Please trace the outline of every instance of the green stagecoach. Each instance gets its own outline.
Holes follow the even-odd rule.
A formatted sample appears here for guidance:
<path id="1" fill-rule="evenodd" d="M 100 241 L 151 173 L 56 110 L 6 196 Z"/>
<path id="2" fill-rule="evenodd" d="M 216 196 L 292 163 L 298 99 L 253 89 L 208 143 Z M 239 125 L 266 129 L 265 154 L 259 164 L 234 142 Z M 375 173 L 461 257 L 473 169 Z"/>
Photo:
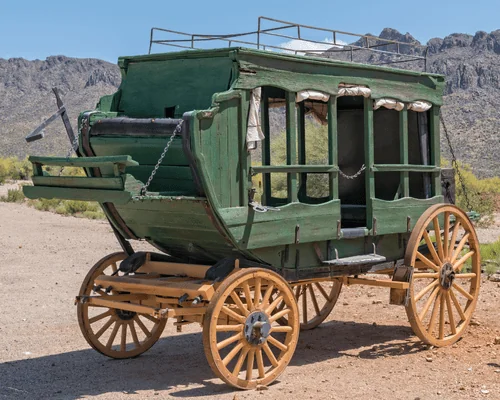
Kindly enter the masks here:
<path id="1" fill-rule="evenodd" d="M 174 39 L 154 39 L 159 34 L 184 34 L 153 28 L 150 45 L 165 44 L 190 48 L 183 51 L 119 58 L 122 81 L 117 93 L 101 98 L 95 109 L 79 115 L 78 134 L 74 136 L 59 98 L 59 108 L 78 158 L 30 157 L 34 167 L 33 186 L 23 188 L 27 197 L 99 201 L 124 251 L 105 256 L 90 270 L 77 297 L 78 322 L 87 341 L 97 351 L 114 358 L 135 357 L 148 349 L 159 339 L 169 316 L 180 330 L 185 323 L 201 323 L 206 356 L 214 372 L 227 383 L 242 389 L 274 382 L 292 358 L 301 329 L 316 328 L 332 311 L 344 283 L 389 287 L 391 304 L 404 305 L 414 333 L 424 342 L 438 346 L 454 343 L 463 335 L 477 302 L 480 280 L 480 257 L 477 236 L 466 213 L 453 205 L 453 175 L 440 167 L 440 116 L 444 76 L 353 62 L 355 57 L 377 64 L 425 62 L 425 48 L 358 35 L 353 45 L 338 45 L 338 36 L 345 33 L 332 30 L 332 47 L 315 55 L 312 50 L 278 51 L 278 45 L 263 45 L 263 37 L 289 37 L 281 32 L 293 28 L 302 42 L 315 43 L 299 35 L 307 26 L 260 18 L 258 31 L 239 35 L 189 35 Z M 87 176 L 51 176 L 43 166 L 82 166 Z M 147 240 L 158 252 L 133 251 L 133 240 Z M 218 39 L 230 47 L 197 50 L 192 48 Z M 234 47 L 242 43 L 251 47 L 244 35 L 257 35 L 255 48 Z M 264 21 L 276 24 L 264 30 Z M 38 129 L 28 140 L 40 137 Z"/>

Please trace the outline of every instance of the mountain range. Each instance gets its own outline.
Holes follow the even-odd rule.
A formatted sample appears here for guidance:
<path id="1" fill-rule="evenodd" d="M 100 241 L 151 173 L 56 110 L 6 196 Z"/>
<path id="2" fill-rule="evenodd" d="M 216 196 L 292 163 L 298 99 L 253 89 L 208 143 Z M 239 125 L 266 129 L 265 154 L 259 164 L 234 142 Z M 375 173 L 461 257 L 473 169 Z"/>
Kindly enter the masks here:
<path id="1" fill-rule="evenodd" d="M 72 122 L 76 125 L 76 118 L 79 112 L 93 108 L 100 96 L 116 91 L 121 79 L 118 66 L 96 59 L 79 59 L 62 56 L 52 56 L 44 60 L 29 61 L 22 58 L 0 59 L 0 156 L 14 156 L 23 157 L 28 154 L 64 155 L 69 146 L 62 124 L 58 121 L 46 129 L 46 139 L 27 145 L 23 137 L 57 109 L 51 87 L 58 86 Z M 481 177 L 500 176 L 500 163 L 497 158 L 500 153 L 500 110 L 498 106 L 500 97 L 500 29 L 489 33 L 481 31 L 474 35 L 455 33 L 442 38 L 434 38 L 428 41 L 427 71 L 446 75 L 446 82 L 443 115 L 456 156 L 461 161 L 471 165 L 475 173 Z M 386 28 L 376 37 L 408 43 L 420 44 L 410 33 L 403 34 L 392 28 Z M 450 153 L 446 140 L 442 134 L 442 151 L 444 157 L 450 159 Z M 362 62 L 372 62 L 371 55 L 363 55 Z M 408 46 L 407 52 L 414 51 Z M 418 64 L 413 68 L 422 68 Z"/>

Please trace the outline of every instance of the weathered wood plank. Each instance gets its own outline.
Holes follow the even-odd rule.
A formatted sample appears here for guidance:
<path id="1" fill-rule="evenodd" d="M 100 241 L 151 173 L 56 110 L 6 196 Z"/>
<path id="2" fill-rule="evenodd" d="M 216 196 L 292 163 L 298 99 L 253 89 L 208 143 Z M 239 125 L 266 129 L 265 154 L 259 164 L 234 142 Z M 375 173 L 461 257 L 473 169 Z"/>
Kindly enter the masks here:
<path id="1" fill-rule="evenodd" d="M 24 186 L 23 191 L 26 197 L 32 199 L 44 198 L 49 199 L 53 199 L 53 198 L 70 200 L 93 201 L 101 203 L 108 202 L 116 204 L 125 204 L 129 202 L 132 196 L 131 192 L 116 190 L 90 189 L 78 188 L 65 188 L 46 186 Z"/>
<path id="2" fill-rule="evenodd" d="M 261 173 L 265 174 L 274 173 L 334 173 L 334 174 L 338 173 L 338 167 L 331 165 L 304 165 L 290 164 L 292 165 L 272 166 L 256 166 L 251 168 L 251 173 Z"/>
<path id="3" fill-rule="evenodd" d="M 372 172 L 412 172 L 438 172 L 442 169 L 438 166 L 426 165 L 422 165 L 400 164 L 374 164 L 371 168 Z"/>
<path id="4" fill-rule="evenodd" d="M 408 132 L 408 111 L 406 105 L 405 108 L 400 112 L 399 117 L 400 127 L 399 125 L 400 135 L 400 163 L 406 167 L 409 163 L 409 159 L 408 154 L 409 149 Z M 400 175 L 400 184 L 403 188 L 403 197 L 409 197 L 409 171 L 402 171 Z M 378 167 L 377 165 L 374 165 L 374 169 Z"/>
<path id="5" fill-rule="evenodd" d="M 286 148 L 287 152 L 286 157 L 287 161 L 287 165 L 292 165 L 296 163 L 297 157 L 297 119 L 296 112 L 295 93 L 291 92 L 286 92 Z M 287 178 L 288 201 L 289 203 L 298 201 L 297 177 L 296 173 L 288 173 Z"/>
<path id="6" fill-rule="evenodd" d="M 138 162 L 132 159 L 131 155 L 110 155 L 112 156 L 90 157 L 67 158 L 65 157 L 49 157 L 31 156 L 27 159 L 33 163 L 50 166 L 62 166 L 85 167 L 93 167 L 118 165 L 127 166 L 139 166 Z"/>
<path id="7" fill-rule="evenodd" d="M 337 99 L 335 96 L 331 96 L 328 103 L 328 154 L 329 164 L 338 169 L 338 147 L 337 124 Z M 337 199 L 339 195 L 338 182 L 338 174 L 333 171 L 329 171 L 329 196 L 330 200 Z"/>
<path id="8" fill-rule="evenodd" d="M 98 178 L 92 177 L 92 178 L 76 176 L 33 176 L 32 181 L 35 186 L 50 186 L 57 187 L 80 188 L 96 189 L 119 190 L 123 190 L 124 186 L 123 180 L 121 177 L 105 178 Z"/>

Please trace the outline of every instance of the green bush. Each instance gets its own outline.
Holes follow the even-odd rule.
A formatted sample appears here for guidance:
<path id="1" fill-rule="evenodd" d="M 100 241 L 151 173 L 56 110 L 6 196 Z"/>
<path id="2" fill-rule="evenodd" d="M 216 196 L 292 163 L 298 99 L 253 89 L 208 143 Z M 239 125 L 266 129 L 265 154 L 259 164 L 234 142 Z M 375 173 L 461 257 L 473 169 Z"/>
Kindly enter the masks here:
<path id="1" fill-rule="evenodd" d="M 32 168 L 30 163 L 27 158 L 20 160 L 15 157 L 10 157 L 6 158 L 0 158 L 0 184 L 4 183 L 7 179 L 16 180 L 26 180 L 30 178 L 32 174 Z"/>
<path id="2" fill-rule="evenodd" d="M 7 195 L 8 196 L 4 196 L 0 197 L 0 201 L 5 202 L 20 203 L 24 202 L 25 197 L 24 196 L 22 189 L 9 189 Z"/>

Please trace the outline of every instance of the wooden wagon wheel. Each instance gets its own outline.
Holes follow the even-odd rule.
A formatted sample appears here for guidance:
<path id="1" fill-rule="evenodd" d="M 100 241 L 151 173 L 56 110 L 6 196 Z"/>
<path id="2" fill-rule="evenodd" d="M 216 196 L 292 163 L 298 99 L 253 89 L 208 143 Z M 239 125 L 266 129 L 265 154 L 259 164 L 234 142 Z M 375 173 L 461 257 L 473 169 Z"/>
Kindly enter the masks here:
<path id="1" fill-rule="evenodd" d="M 475 231 L 466 214 L 458 208 L 452 205 L 439 204 L 429 208 L 419 219 L 411 235 L 405 254 L 405 264 L 415 268 L 410 288 L 410 298 L 406 310 L 413 331 L 423 342 L 436 346 L 445 346 L 456 342 L 464 333 L 469 323 L 479 295 L 480 277 L 480 258 L 479 245 Z"/>
<path id="2" fill-rule="evenodd" d="M 300 330 L 309 330 L 314 328 L 321 324 L 330 314 L 336 303 L 340 294 L 342 286 L 342 281 L 338 279 L 334 279 L 320 282 L 299 282 L 291 284 L 292 289 L 299 308 L 299 313 L 301 317 Z M 286 317 L 278 319 L 279 324 L 287 325 Z M 314 311 L 310 312 L 311 307 Z"/>
<path id="3" fill-rule="evenodd" d="M 297 343 L 299 331 L 298 309 L 292 292 L 286 281 L 274 272 L 257 268 L 241 269 L 225 279 L 212 298 L 204 318 L 203 335 L 204 350 L 209 363 L 216 375 L 230 385 L 243 389 L 250 389 L 260 385 L 267 385 L 274 381 L 283 371 L 290 361 Z M 287 315 L 287 325 L 281 327 L 276 320 Z M 277 308 L 284 301 L 283 307 L 279 312 Z"/>
<path id="4" fill-rule="evenodd" d="M 161 320 L 148 315 L 132 312 L 89 305 L 88 303 L 78 303 L 77 310 L 79 325 L 84 337 L 93 348 L 108 357 L 121 359 L 135 357 L 146 351 L 159 339 L 166 324 L 166 319 Z M 108 255 L 96 263 L 91 269 L 83 281 L 79 295 L 95 295 L 108 296 L 103 288 L 93 292 L 95 278 L 101 275 L 110 275 L 118 269 L 118 263 L 128 256 L 124 253 L 120 252 Z"/>

